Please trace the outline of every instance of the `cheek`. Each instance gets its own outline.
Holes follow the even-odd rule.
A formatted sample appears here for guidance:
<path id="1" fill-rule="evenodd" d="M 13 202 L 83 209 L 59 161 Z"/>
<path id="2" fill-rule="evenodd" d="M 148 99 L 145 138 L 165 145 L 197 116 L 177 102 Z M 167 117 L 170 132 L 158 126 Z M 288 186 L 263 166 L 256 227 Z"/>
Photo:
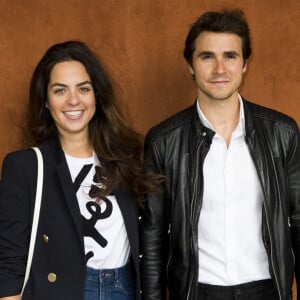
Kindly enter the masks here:
<path id="1" fill-rule="evenodd" d="M 52 100 L 54 99 L 49 99 L 47 102 L 48 106 L 48 110 L 51 116 L 55 118 L 55 115 L 58 115 L 61 109 L 60 110 L 60 106 L 58 102 L 57 104 L 56 102 Z"/>
<path id="2" fill-rule="evenodd" d="M 210 77 L 210 73 L 209 72 L 205 72 L 205 70 L 201 69 L 196 69 L 195 72 L 195 78 L 199 81 L 205 81 L 205 79 Z"/>
<path id="3" fill-rule="evenodd" d="M 234 65 L 230 67 L 231 72 L 238 75 L 238 74 L 242 75 L 246 70 L 246 66 L 245 66 L 242 64 L 237 64 L 239 65 Z"/>
<path id="4" fill-rule="evenodd" d="M 93 99 L 90 104 L 90 107 L 95 110 L 96 110 L 96 101 L 97 100 Z"/>

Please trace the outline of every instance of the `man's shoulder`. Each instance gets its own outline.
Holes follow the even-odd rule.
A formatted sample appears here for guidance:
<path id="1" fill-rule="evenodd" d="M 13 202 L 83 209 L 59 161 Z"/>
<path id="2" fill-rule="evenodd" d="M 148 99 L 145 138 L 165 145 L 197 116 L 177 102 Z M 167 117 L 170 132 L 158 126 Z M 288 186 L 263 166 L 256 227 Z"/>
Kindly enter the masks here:
<path id="1" fill-rule="evenodd" d="M 193 119 L 194 109 L 195 109 L 193 105 L 192 105 L 180 111 L 159 123 L 150 129 L 147 135 L 148 140 L 149 139 L 155 139 L 169 135 L 173 132 L 179 129 L 184 129 L 189 127 Z"/>
<path id="2" fill-rule="evenodd" d="M 254 103 L 244 99 L 244 102 L 245 110 L 250 112 L 251 116 L 257 120 L 264 121 L 281 124 L 281 125 L 286 126 L 290 126 L 294 127 L 297 126 L 296 121 L 290 116 L 284 113 L 268 107 Z"/>

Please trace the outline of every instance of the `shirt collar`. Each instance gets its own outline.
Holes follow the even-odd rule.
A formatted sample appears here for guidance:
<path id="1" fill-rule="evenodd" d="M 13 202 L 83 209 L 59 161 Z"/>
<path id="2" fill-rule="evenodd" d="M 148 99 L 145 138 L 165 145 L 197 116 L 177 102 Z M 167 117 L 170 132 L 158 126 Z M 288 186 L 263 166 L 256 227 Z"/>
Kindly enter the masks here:
<path id="1" fill-rule="evenodd" d="M 235 136 L 240 135 L 245 135 L 245 124 L 244 109 L 242 97 L 238 93 L 238 98 L 240 105 L 239 123 L 234 131 L 233 135 Z M 203 125 L 208 128 L 212 130 L 214 130 L 213 126 L 211 124 L 201 109 L 199 104 L 199 100 L 197 98 L 197 112 L 200 120 Z"/>

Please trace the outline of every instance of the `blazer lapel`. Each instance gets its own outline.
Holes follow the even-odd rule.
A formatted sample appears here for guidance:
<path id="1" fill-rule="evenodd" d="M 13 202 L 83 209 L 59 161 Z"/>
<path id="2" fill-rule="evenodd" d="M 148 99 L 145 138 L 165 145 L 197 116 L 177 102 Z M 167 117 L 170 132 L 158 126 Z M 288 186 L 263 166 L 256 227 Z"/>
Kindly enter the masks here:
<path id="1" fill-rule="evenodd" d="M 83 237 L 82 222 L 81 215 L 75 191 L 70 172 L 69 171 L 65 156 L 60 144 L 58 138 L 53 138 L 45 142 L 41 147 L 41 149 L 45 158 L 45 163 L 48 163 L 50 165 L 56 166 L 56 169 L 63 193 L 69 209 L 70 213 L 75 224 L 80 242 L 83 248 Z"/>
<path id="2" fill-rule="evenodd" d="M 66 201 L 67 203 L 76 226 L 78 234 L 80 238 L 80 241 L 83 247 L 83 242 L 82 235 L 83 237 L 82 224 L 82 220 L 80 211 L 75 191 L 66 161 L 62 160 L 57 166 L 58 177 L 59 177 Z"/>

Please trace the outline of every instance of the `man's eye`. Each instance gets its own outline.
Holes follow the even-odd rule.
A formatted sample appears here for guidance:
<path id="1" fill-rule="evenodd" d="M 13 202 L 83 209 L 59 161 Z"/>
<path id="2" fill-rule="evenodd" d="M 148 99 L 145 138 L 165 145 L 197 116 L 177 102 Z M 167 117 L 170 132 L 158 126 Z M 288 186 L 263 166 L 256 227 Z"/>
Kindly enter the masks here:
<path id="1" fill-rule="evenodd" d="M 201 58 L 204 60 L 211 59 L 212 57 L 212 55 L 203 55 Z"/>
<path id="2" fill-rule="evenodd" d="M 232 54 L 227 54 L 226 57 L 228 59 L 235 59 L 237 56 L 238 55 Z"/>

